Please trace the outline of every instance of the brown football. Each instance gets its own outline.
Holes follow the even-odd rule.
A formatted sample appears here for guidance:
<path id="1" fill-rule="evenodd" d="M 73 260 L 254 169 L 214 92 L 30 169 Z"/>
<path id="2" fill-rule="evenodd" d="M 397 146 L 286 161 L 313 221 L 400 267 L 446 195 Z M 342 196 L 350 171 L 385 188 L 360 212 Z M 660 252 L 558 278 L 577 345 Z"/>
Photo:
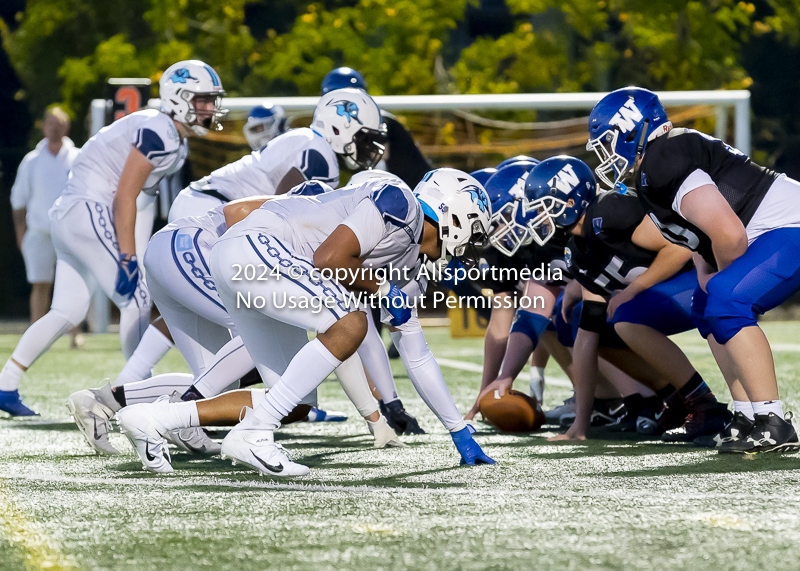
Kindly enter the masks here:
<path id="1" fill-rule="evenodd" d="M 480 411 L 487 422 L 502 431 L 515 433 L 536 431 L 542 426 L 545 420 L 544 414 L 537 400 L 521 392 L 512 390 L 499 398 L 496 391 L 490 392 L 483 396 L 479 403 Z"/>

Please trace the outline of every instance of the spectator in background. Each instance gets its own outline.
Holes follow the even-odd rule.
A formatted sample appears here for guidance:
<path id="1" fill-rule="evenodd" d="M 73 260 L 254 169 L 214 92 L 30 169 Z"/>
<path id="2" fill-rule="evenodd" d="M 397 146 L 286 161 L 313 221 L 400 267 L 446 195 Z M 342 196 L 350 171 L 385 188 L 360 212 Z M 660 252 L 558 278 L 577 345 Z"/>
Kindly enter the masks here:
<path id="1" fill-rule="evenodd" d="M 51 238 L 48 211 L 65 187 L 72 164 L 80 151 L 67 136 L 70 126 L 69 116 L 59 107 L 51 107 L 45 113 L 42 129 L 45 137 L 37 144 L 36 148 L 25 156 L 19 167 L 16 179 L 11 191 L 11 201 L 17 245 L 23 255 L 28 282 L 32 285 L 30 300 L 30 312 L 31 322 L 35 322 L 45 314 L 49 308 L 55 273 L 56 257 Z M 72 346 L 77 347 L 77 327 L 72 333 Z"/>

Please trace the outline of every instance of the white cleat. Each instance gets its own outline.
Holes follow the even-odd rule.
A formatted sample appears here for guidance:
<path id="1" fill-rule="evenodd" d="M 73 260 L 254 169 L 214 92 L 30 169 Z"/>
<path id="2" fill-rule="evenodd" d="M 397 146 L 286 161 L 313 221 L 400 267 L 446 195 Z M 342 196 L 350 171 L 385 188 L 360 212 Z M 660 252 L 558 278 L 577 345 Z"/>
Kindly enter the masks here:
<path id="1" fill-rule="evenodd" d="M 261 475 L 280 477 L 295 476 L 303 476 L 310 473 L 309 468 L 291 461 L 283 447 L 274 442 L 273 430 L 259 425 L 250 407 L 246 407 L 244 419 L 230 431 L 222 442 L 221 450 L 223 458 L 230 458 L 234 465 L 238 463 L 244 464 L 254 469 Z"/>
<path id="2" fill-rule="evenodd" d="M 176 429 L 166 432 L 164 436 L 168 442 L 185 451 L 196 455 L 209 456 L 219 455 L 221 451 L 220 444 L 211 439 L 202 428 L 198 427 Z M 170 402 L 182 402 L 179 395 L 176 390 L 170 397 Z"/>
<path id="3" fill-rule="evenodd" d="M 94 391 L 90 389 L 85 389 L 73 393 L 68 397 L 65 403 L 75 423 L 91 448 L 99 454 L 116 455 L 121 454 L 111 443 L 108 436 L 112 429 L 111 419 L 115 415 L 114 411 L 101 402 Z"/>
<path id="4" fill-rule="evenodd" d="M 374 438 L 374 448 L 379 449 L 387 447 L 405 447 L 406 445 L 400 440 L 395 432 L 389 425 L 385 417 L 382 414 L 376 422 L 366 421 L 370 431 Z"/>
<path id="5" fill-rule="evenodd" d="M 157 473 L 172 473 L 173 469 L 166 440 L 161 436 L 169 431 L 159 421 L 159 406 L 162 402 L 156 401 L 155 403 L 130 405 L 120 410 L 117 414 L 117 421 L 121 431 L 132 444 L 142 462 L 144 469 Z"/>

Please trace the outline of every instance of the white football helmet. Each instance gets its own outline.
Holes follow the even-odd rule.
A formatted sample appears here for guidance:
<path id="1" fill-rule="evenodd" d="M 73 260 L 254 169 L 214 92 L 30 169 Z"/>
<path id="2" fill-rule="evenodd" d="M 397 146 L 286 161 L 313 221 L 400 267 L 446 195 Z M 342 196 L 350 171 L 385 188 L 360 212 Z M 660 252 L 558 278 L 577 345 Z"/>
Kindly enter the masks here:
<path id="1" fill-rule="evenodd" d="M 378 169 L 371 169 L 367 170 L 361 171 L 352 175 L 347 184 L 347 186 L 359 186 L 371 180 L 378 179 L 393 179 L 396 181 L 403 182 L 400 178 L 389 172 Z"/>
<path id="2" fill-rule="evenodd" d="M 281 134 L 286 130 L 286 114 L 283 106 L 269 104 L 256 106 L 250 112 L 243 129 L 245 137 L 251 147 L 254 151 L 262 149 L 269 141 Z"/>
<path id="3" fill-rule="evenodd" d="M 159 84 L 162 111 L 178 122 L 185 125 L 198 135 L 205 136 L 209 129 L 222 130 L 220 122 L 228 112 L 221 107 L 221 100 L 225 93 L 219 76 L 211 66 L 199 60 L 184 60 L 171 65 L 161 76 Z"/>
<path id="4" fill-rule="evenodd" d="M 348 167 L 352 169 L 362 168 L 369 169 L 379 161 L 385 149 L 386 127 L 383 123 L 380 110 L 372 98 L 362 90 L 351 88 L 332 90 L 321 97 L 316 107 L 311 127 L 323 136 L 336 154 L 343 156 Z"/>
<path id="5" fill-rule="evenodd" d="M 484 245 L 488 234 L 491 211 L 489 198 L 484 188 L 474 177 L 460 170 L 449 168 L 440 168 L 427 173 L 416 187 L 414 193 L 425 215 L 437 223 L 439 228 L 439 236 L 442 241 L 442 251 L 439 259 L 434 261 L 441 270 L 453 257 L 463 257 L 469 245 L 480 247 Z"/>

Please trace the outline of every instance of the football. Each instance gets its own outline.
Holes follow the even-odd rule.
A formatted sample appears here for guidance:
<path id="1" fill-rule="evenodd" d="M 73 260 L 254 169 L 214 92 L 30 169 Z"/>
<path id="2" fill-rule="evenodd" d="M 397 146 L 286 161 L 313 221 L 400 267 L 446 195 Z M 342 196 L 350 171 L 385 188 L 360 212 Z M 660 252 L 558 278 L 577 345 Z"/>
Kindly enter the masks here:
<path id="1" fill-rule="evenodd" d="M 487 422 L 502 431 L 515 433 L 536 431 L 543 425 L 545 418 L 540 405 L 536 400 L 521 392 L 513 390 L 501 396 L 495 391 L 486 394 L 480 401 L 480 411 Z"/>

